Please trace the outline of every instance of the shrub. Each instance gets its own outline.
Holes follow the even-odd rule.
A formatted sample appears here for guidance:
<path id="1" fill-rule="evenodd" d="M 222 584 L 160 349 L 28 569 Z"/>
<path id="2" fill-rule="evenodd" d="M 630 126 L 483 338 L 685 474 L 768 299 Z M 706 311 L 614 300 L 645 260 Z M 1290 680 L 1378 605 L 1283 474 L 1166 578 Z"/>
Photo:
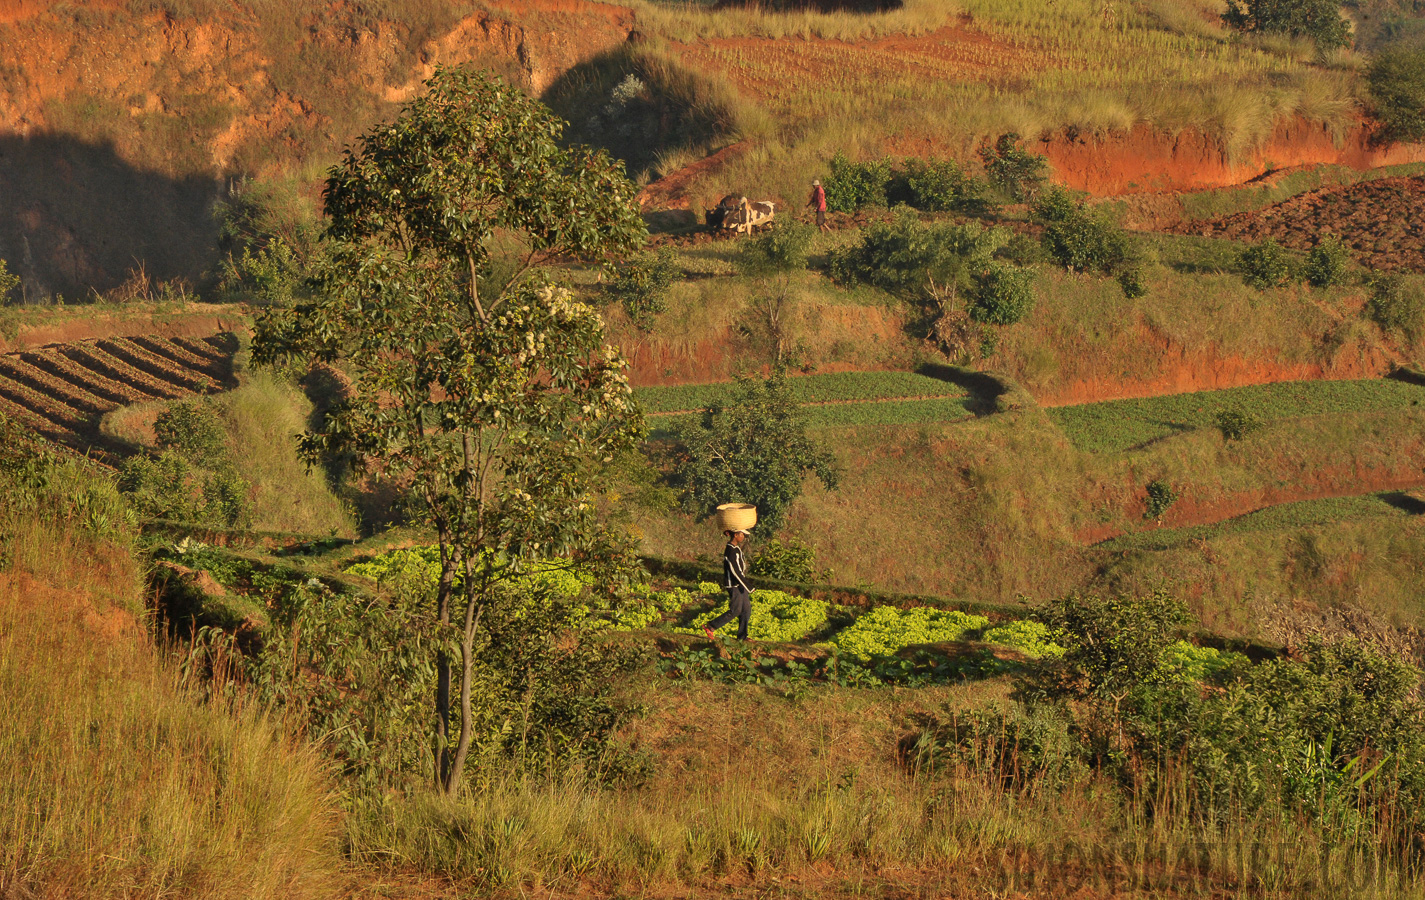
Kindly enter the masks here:
<path id="1" fill-rule="evenodd" d="M 10 272 L 4 259 L 0 259 L 0 307 L 8 304 L 11 296 L 21 283 L 21 279 L 16 275 Z"/>
<path id="2" fill-rule="evenodd" d="M 1341 15 L 1339 0 L 1228 0 L 1227 9 L 1223 16 L 1224 23 L 1241 31 L 1284 34 L 1294 37 L 1305 37 L 1314 41 L 1320 50 L 1329 50 L 1349 46 L 1351 39 L 1351 26 Z"/>
<path id="3" fill-rule="evenodd" d="M 826 194 L 828 211 L 851 213 L 870 206 L 884 206 L 887 202 L 887 189 L 892 177 L 892 169 L 888 160 L 861 162 L 851 162 L 839 151 L 830 161 L 828 174 L 823 185 Z"/>
<path id="4" fill-rule="evenodd" d="M 1072 271 L 1112 276 L 1117 279 L 1125 296 L 1132 299 L 1146 294 L 1146 271 L 1128 235 L 1103 215 L 1087 208 L 1062 189 L 1053 189 L 1042 194 L 1033 209 L 1033 215 L 1046 226 L 1041 241 L 1045 251 L 1055 262 Z"/>
<path id="5" fill-rule="evenodd" d="M 1146 485 L 1147 498 L 1144 519 L 1158 520 L 1175 503 L 1179 495 L 1167 481 L 1155 480 Z"/>
<path id="6" fill-rule="evenodd" d="M 648 331 L 652 326 L 652 317 L 665 311 L 667 307 L 667 294 L 677 274 L 676 258 L 672 249 L 666 247 L 654 253 L 650 252 L 639 255 L 622 266 L 615 277 L 605 288 L 606 293 L 621 305 L 631 321 L 641 330 Z"/>
<path id="7" fill-rule="evenodd" d="M 999 137 L 992 148 L 987 144 L 981 146 L 979 154 L 990 182 L 1010 199 L 1015 202 L 1024 202 L 1036 196 L 1046 180 L 1048 166 L 1044 157 L 1025 151 L 1021 145 L 1021 137 L 1015 133 L 1007 133 Z"/>
<path id="8" fill-rule="evenodd" d="M 201 401 L 181 400 L 171 404 L 156 416 L 154 427 L 158 445 L 162 449 L 176 450 L 194 462 L 211 462 L 223 458 L 226 453 L 226 437 L 221 421 L 209 405 Z"/>
<path id="9" fill-rule="evenodd" d="M 960 164 L 953 160 L 923 160 L 909 157 L 894 178 L 889 190 L 891 201 L 900 200 L 919 210 L 930 212 L 954 211 L 969 214 L 983 213 L 989 205 L 983 196 L 983 182 L 966 174 Z"/>
<path id="10" fill-rule="evenodd" d="M 829 570 L 818 571 L 815 566 L 815 552 L 811 547 L 794 537 L 788 537 L 784 540 L 774 539 L 767 541 L 751 560 L 751 574 L 779 580 L 805 583 L 824 582 L 830 579 Z"/>
<path id="11" fill-rule="evenodd" d="M 1323 288 L 1341 284 L 1345 279 L 1350 257 L 1341 239 L 1337 235 L 1328 234 L 1323 236 L 1316 246 L 1309 254 L 1303 272 L 1304 278 L 1314 287 Z"/>
<path id="12" fill-rule="evenodd" d="M 1238 259 L 1239 268 L 1246 284 L 1259 290 L 1264 290 L 1284 285 L 1291 279 L 1292 273 L 1291 261 L 1287 253 L 1275 240 L 1269 238 L 1243 250 Z"/>
<path id="13" fill-rule="evenodd" d="M 705 519 L 713 514 L 718 504 L 739 501 L 757 505 L 761 527 L 773 533 L 783 524 L 793 502 L 800 494 L 805 476 L 814 473 L 828 489 L 836 488 L 840 475 L 830 452 L 808 438 L 798 407 L 781 376 L 763 381 L 743 380 L 728 404 L 716 404 L 704 410 L 698 421 L 682 431 L 684 446 L 675 476 L 683 489 L 683 508 Z"/>
<path id="14" fill-rule="evenodd" d="M 1056 641 L 1067 649 L 1064 656 L 1070 678 L 1060 686 L 1068 696 L 1095 697 L 1109 700 L 1126 689 L 1163 680 L 1165 673 L 1165 652 L 1190 620 L 1185 605 L 1160 589 L 1148 595 L 1105 598 L 1072 594 L 1049 604 L 1040 613 L 1039 618 L 1052 629 Z"/>
<path id="15" fill-rule="evenodd" d="M 739 267 L 749 275 L 782 275 L 806 268 L 811 242 L 817 232 L 813 226 L 795 221 L 786 221 L 777 223 L 754 239 L 744 244 Z"/>
<path id="16" fill-rule="evenodd" d="M 1422 314 L 1425 310 L 1419 289 L 1411 287 L 1401 275 L 1375 273 L 1369 280 L 1371 294 L 1364 308 L 1365 314 L 1384 331 L 1397 333 L 1411 340 L 1420 327 Z"/>
<path id="17" fill-rule="evenodd" d="M 1227 441 L 1240 441 L 1249 434 L 1261 428 L 1262 424 L 1261 420 L 1250 414 L 1238 409 L 1223 409 L 1216 414 L 1214 420 L 1216 426 Z"/>
<path id="18" fill-rule="evenodd" d="M 974 276 L 974 284 L 969 305 L 969 314 L 973 320 L 982 323 L 1003 326 L 1012 325 L 1022 320 L 1034 306 L 1035 298 L 1033 288 L 1034 274 L 1031 270 L 992 264 L 988 268 Z"/>
<path id="19" fill-rule="evenodd" d="M 1410 142 L 1425 140 L 1425 48 L 1399 48 L 1385 51 L 1376 57 L 1368 70 L 1367 81 L 1375 117 L 1382 123 L 1381 137 L 1387 140 Z"/>

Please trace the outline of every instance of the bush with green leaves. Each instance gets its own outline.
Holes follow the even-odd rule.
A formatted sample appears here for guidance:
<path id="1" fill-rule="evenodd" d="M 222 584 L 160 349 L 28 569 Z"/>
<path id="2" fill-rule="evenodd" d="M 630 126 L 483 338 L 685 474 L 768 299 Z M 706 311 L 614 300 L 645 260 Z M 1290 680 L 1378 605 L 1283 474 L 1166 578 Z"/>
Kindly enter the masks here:
<path id="1" fill-rule="evenodd" d="M 1365 314 L 1385 332 L 1395 333 L 1412 341 L 1421 327 L 1425 304 L 1420 288 L 1411 284 L 1401 275 L 1388 273 L 1374 273 L 1368 280 L 1370 295 L 1364 308 Z"/>
<path id="2" fill-rule="evenodd" d="M 905 609 L 888 606 L 878 606 L 856 618 L 854 623 L 836 634 L 831 641 L 840 653 L 864 662 L 880 657 L 889 657 L 908 646 L 939 643 L 960 640 L 969 632 L 979 632 L 988 626 L 988 618 L 953 610 L 940 610 L 924 607 Z"/>
<path id="3" fill-rule="evenodd" d="M 985 197 L 985 185 L 981 180 L 966 173 L 961 165 L 954 160 L 926 160 L 907 157 L 895 173 L 888 189 L 889 202 L 903 202 L 916 209 L 927 212 L 956 212 L 971 215 L 984 213 L 990 205 Z"/>
<path id="4" fill-rule="evenodd" d="M 1251 414 L 1239 409 L 1232 408 L 1221 410 L 1215 414 L 1214 422 L 1226 441 L 1239 441 L 1263 426 L 1262 421 Z"/>
<path id="5" fill-rule="evenodd" d="M 21 279 L 16 275 L 9 271 L 7 264 L 4 259 L 0 259 L 0 306 L 8 305 L 11 299 L 11 295 L 20 287 Z"/>
<path id="6" fill-rule="evenodd" d="M 1425 139 L 1425 47 L 1407 47 L 1390 48 L 1375 56 L 1366 75 L 1373 115 L 1381 124 L 1379 137 L 1388 141 L 1417 142 Z"/>
<path id="7" fill-rule="evenodd" d="M 1038 618 L 1051 629 L 1055 642 L 1066 648 L 1064 678 L 1060 685 L 1063 696 L 1110 701 L 1127 689 L 1160 681 L 1165 677 L 1165 650 L 1177 640 L 1191 620 L 1185 605 L 1162 589 L 1145 595 L 1106 598 L 1093 595 L 1071 594 L 1050 603 L 1039 611 Z"/>
<path id="8" fill-rule="evenodd" d="M 1238 257 L 1238 267 L 1246 284 L 1259 290 L 1265 290 L 1282 286 L 1288 283 L 1293 275 L 1292 260 L 1284 248 L 1273 239 L 1267 238 L 1256 244 L 1245 248 Z"/>
<path id="9" fill-rule="evenodd" d="M 684 508 L 703 519 L 712 515 L 720 504 L 735 502 L 751 503 L 758 508 L 760 527 L 774 533 L 782 527 L 807 475 L 814 474 L 829 490 L 837 487 L 840 473 L 830 452 L 809 438 L 797 404 L 781 375 L 764 380 L 742 379 L 731 400 L 706 408 L 698 419 L 681 429 L 682 447 L 674 478 L 682 490 Z"/>
<path id="10" fill-rule="evenodd" d="M 1007 133 L 1000 136 L 992 146 L 987 143 L 981 146 L 979 153 L 989 182 L 1003 193 L 1011 202 L 1025 202 L 1035 198 L 1047 180 L 1048 164 L 1043 156 L 1030 153 L 1023 148 L 1021 137 L 1015 133 Z"/>
<path id="11" fill-rule="evenodd" d="M 1315 42 L 1319 50 L 1326 51 L 1349 46 L 1351 42 L 1351 24 L 1341 15 L 1341 4 L 1336 0 L 1228 0 L 1227 8 L 1222 17 L 1226 24 L 1241 31 L 1285 35 L 1295 38 L 1307 38 Z"/>
<path id="12" fill-rule="evenodd" d="M 156 417 L 154 428 L 158 446 L 157 454 L 137 454 L 124 461 L 120 469 L 118 485 L 141 516 L 229 528 L 244 527 L 250 522 L 250 484 L 237 473 L 221 420 L 209 404 L 200 400 L 176 401 Z"/>
<path id="13" fill-rule="evenodd" d="M 791 642 L 800 640 L 824 626 L 827 621 L 830 604 L 825 601 L 792 595 L 779 591 L 757 589 L 751 593 L 752 613 L 749 621 L 748 636 L 752 641 Z M 677 629 L 680 633 L 701 634 L 703 626 L 721 614 L 723 610 L 720 606 L 696 616 L 690 627 Z M 735 619 L 723 625 L 719 633 L 725 636 L 736 635 L 738 624 Z"/>
<path id="14" fill-rule="evenodd" d="M 1157 520 L 1175 503 L 1179 496 L 1178 492 L 1168 482 L 1157 479 L 1148 483 L 1146 487 L 1146 505 L 1144 519 Z"/>
<path id="15" fill-rule="evenodd" d="M 1248 663 L 1247 657 L 1240 653 L 1226 652 L 1210 647 L 1201 647 L 1184 640 L 1178 640 L 1167 647 L 1163 652 L 1163 666 L 1172 672 L 1170 677 L 1189 682 L 1197 683 L 1218 681 Z"/>
<path id="16" fill-rule="evenodd" d="M 1090 209 L 1078 202 L 1065 190 L 1056 188 L 1040 194 L 1032 211 L 1035 218 L 1045 226 L 1041 241 L 1046 254 L 1058 264 L 1071 271 L 1113 276 L 1117 279 L 1126 297 L 1132 299 L 1146 294 L 1146 270 L 1133 243 L 1125 232 L 1101 213 Z"/>
<path id="17" fill-rule="evenodd" d="M 652 330 L 653 317 L 667 310 L 667 295 L 678 273 L 676 255 L 671 248 L 665 247 L 655 252 L 646 252 L 635 257 L 620 266 L 615 276 L 605 288 L 606 294 L 620 304 L 630 320 L 642 331 Z"/>
<path id="18" fill-rule="evenodd" d="M 829 162 L 829 173 L 823 181 L 828 211 L 850 213 L 872 206 L 885 206 L 887 202 L 887 190 L 893 175 L 892 166 L 887 159 L 859 162 L 852 162 L 843 154 L 839 152 Z"/>
<path id="19" fill-rule="evenodd" d="M 752 557 L 750 569 L 753 575 L 784 581 L 808 583 L 829 581 L 830 570 L 817 571 L 814 549 L 794 536 L 789 536 L 782 539 L 773 538 L 762 545 Z"/>
<path id="20" fill-rule="evenodd" d="M 1022 320 L 1033 308 L 1035 301 L 1033 286 L 1034 274 L 1032 270 L 992 263 L 987 268 L 975 274 L 968 307 L 970 316 L 974 321 L 986 324 L 1002 326 L 1012 325 Z"/>
<path id="21" fill-rule="evenodd" d="M 1323 288 L 1339 285 L 1345 281 L 1350 261 L 1350 256 L 1341 238 L 1333 234 L 1327 234 L 1322 236 L 1317 245 L 1310 251 L 1302 273 L 1308 283 L 1314 287 Z"/>

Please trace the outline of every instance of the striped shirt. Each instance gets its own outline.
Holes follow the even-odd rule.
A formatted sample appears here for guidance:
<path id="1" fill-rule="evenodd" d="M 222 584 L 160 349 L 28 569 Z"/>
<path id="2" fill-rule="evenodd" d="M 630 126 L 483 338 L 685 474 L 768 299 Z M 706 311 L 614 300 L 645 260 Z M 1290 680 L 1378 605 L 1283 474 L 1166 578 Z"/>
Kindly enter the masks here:
<path id="1" fill-rule="evenodd" d="M 750 593 L 751 589 L 747 581 L 745 561 L 745 556 L 741 548 L 730 541 L 725 547 L 724 556 L 724 586 L 727 590 L 731 590 L 735 587 L 740 587 Z"/>

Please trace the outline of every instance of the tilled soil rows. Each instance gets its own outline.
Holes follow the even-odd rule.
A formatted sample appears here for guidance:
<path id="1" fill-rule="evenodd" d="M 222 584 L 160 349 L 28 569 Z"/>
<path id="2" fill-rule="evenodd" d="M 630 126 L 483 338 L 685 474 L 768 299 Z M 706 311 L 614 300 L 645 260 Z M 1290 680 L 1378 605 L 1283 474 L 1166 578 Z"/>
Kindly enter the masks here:
<path id="1" fill-rule="evenodd" d="M 226 335 L 202 339 L 173 339 L 149 335 L 130 338 L 78 341 L 0 356 L 0 410 L 61 447 L 84 453 L 112 466 L 133 450 L 101 435 L 98 424 L 104 414 L 129 403 L 213 393 L 234 385 L 232 359 L 237 345 Z"/>
<path id="2" fill-rule="evenodd" d="M 1339 235 L 1358 263 L 1377 270 L 1425 272 L 1425 175 L 1382 179 L 1341 187 L 1331 187 L 1305 193 L 1261 210 L 1239 213 L 1216 220 L 1181 223 L 1170 228 L 1171 232 L 1250 241 L 1273 238 L 1283 246 L 1310 251 L 1326 233 Z"/>

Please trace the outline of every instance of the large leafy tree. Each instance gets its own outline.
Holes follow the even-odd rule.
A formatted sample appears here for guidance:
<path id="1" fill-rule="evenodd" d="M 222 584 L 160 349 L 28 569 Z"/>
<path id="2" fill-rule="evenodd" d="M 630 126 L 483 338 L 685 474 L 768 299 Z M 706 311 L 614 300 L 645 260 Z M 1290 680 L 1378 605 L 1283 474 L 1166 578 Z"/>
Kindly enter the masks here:
<path id="1" fill-rule="evenodd" d="M 641 246 L 647 235 L 622 168 L 601 152 L 559 146 L 563 124 L 544 107 L 502 82 L 465 69 L 441 68 L 393 123 L 374 128 L 330 171 L 324 192 L 327 249 L 311 301 L 265 317 L 253 346 L 258 360 L 294 355 L 341 361 L 353 379 L 350 399 L 332 409 L 320 430 L 303 436 L 303 450 L 313 459 L 343 454 L 411 488 L 439 538 L 440 574 L 434 598 L 439 622 L 449 636 L 438 655 L 435 709 L 436 779 L 447 795 L 458 790 L 479 722 L 475 689 L 486 677 L 494 616 L 520 615 L 510 603 L 511 586 L 538 559 L 614 574 L 622 560 L 615 537 L 598 524 L 591 495 L 599 468 L 634 444 L 643 430 L 618 352 L 606 344 L 599 314 L 550 282 L 540 267 L 557 257 L 607 261 Z M 452 736 L 452 676 L 459 676 L 459 731 Z"/>
<path id="2" fill-rule="evenodd" d="M 684 487 L 684 507 L 702 518 L 712 515 L 719 503 L 744 502 L 757 505 L 761 530 L 773 534 L 784 525 L 791 506 L 801 492 L 804 476 L 814 473 L 828 489 L 838 486 L 839 473 L 831 454 L 808 438 L 795 401 L 781 375 L 767 380 L 744 380 L 727 405 L 716 405 L 704 410 L 700 420 L 684 432 L 684 454 L 678 466 L 678 476 Z"/>

